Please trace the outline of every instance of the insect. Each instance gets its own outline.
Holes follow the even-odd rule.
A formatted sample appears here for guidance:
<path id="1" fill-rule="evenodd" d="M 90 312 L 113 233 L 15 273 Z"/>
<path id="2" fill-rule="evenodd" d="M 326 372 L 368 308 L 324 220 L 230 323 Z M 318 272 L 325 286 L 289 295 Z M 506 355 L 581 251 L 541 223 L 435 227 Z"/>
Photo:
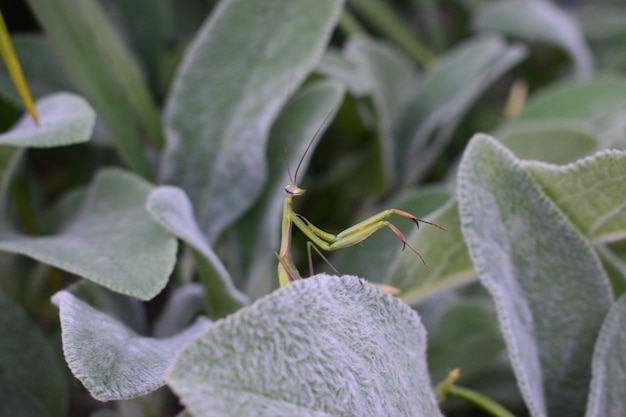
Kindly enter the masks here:
<path id="1" fill-rule="evenodd" d="M 419 257 L 424 265 L 428 267 L 422 255 L 408 243 L 402 232 L 394 225 L 386 219 L 393 215 L 396 215 L 407 218 L 414 222 L 419 229 L 420 223 L 431 225 L 445 231 L 448 229 L 416 217 L 408 212 L 396 209 L 387 209 L 364 220 L 336 234 L 326 232 L 315 226 L 304 217 L 293 210 L 293 199 L 303 195 L 306 191 L 297 185 L 298 172 L 305 156 L 310 149 L 312 144 L 319 134 L 322 127 L 326 124 L 329 114 L 326 118 L 309 143 L 300 160 L 292 177 L 288 161 L 286 144 L 284 146 L 285 160 L 290 182 L 285 187 L 286 194 L 283 204 L 281 243 L 279 251 L 276 255 L 278 259 L 278 269 L 279 283 L 281 287 L 286 285 L 290 282 L 302 278 L 294 264 L 290 253 L 292 228 L 294 224 L 310 240 L 307 244 L 310 274 L 313 275 L 310 249 L 313 248 L 330 265 L 319 249 L 326 251 L 332 251 L 358 244 L 382 228 L 388 227 L 402 242 L 403 250 L 407 247 Z"/>

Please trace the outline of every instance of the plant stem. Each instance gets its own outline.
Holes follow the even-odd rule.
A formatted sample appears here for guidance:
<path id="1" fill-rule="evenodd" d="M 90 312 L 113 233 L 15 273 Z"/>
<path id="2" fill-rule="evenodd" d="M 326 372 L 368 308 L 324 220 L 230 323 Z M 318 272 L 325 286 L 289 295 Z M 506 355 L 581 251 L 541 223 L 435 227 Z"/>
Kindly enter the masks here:
<path id="1" fill-rule="evenodd" d="M 464 400 L 482 409 L 495 417 L 515 417 L 513 414 L 498 403 L 486 396 L 475 391 L 457 386 L 451 385 L 446 391 L 447 395 L 456 397 Z"/>

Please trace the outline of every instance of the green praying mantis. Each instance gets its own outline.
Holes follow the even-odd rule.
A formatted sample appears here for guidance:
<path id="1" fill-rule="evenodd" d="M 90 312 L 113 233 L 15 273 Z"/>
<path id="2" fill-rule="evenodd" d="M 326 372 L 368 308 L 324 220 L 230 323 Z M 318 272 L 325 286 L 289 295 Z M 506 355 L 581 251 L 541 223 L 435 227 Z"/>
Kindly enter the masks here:
<path id="1" fill-rule="evenodd" d="M 286 194 L 283 204 L 281 243 L 279 251 L 276 255 L 278 260 L 278 271 L 279 283 L 282 287 L 293 281 L 302 278 L 291 257 L 291 233 L 294 224 L 309 240 L 307 244 L 310 274 L 313 275 L 310 249 L 313 248 L 326 262 L 330 264 L 319 250 L 332 251 L 352 246 L 360 243 L 376 232 L 386 227 L 390 229 L 401 241 L 403 250 L 407 247 L 419 257 L 424 265 L 428 267 L 422 255 L 408 243 L 402 232 L 393 224 L 386 219 L 395 214 L 407 218 L 414 222 L 419 230 L 420 223 L 431 225 L 445 231 L 446 229 L 434 223 L 416 217 L 410 213 L 396 209 L 390 209 L 384 210 L 336 234 L 328 233 L 315 226 L 304 217 L 293 210 L 293 199 L 302 196 L 306 191 L 297 185 L 298 172 L 305 156 L 310 149 L 312 144 L 321 131 L 321 127 L 326 124 L 329 114 L 307 146 L 297 166 L 293 176 L 288 163 L 286 143 L 284 147 L 286 167 L 290 181 L 285 187 Z M 335 269 L 335 274 L 340 275 Z"/>

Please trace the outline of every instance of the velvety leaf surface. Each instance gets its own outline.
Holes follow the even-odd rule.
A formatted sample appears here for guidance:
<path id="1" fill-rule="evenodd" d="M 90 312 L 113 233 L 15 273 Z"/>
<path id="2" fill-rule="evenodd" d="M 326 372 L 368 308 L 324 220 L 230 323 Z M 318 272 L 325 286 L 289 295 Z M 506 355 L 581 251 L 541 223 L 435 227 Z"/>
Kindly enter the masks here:
<path id="1" fill-rule="evenodd" d="M 0 293 L 0 415 L 5 416 L 44 417 L 60 417 L 65 416 L 68 403 L 68 396 L 67 387 L 60 357 L 52 352 L 50 343 L 39 329 L 19 307 Z"/>
<path id="2" fill-rule="evenodd" d="M 546 193 L 578 229 L 590 239 L 604 242 L 621 240 L 626 237 L 626 189 L 624 185 L 626 180 L 626 152 L 613 150 L 607 150 L 565 166 L 528 162 L 524 164 L 524 168 L 543 189 Z"/>
<path id="3" fill-rule="evenodd" d="M 80 299 L 96 309 L 112 317 L 139 334 L 145 334 L 149 332 L 145 306 L 139 299 L 111 291 L 100 285 L 84 280 L 72 285 L 67 289 L 74 296 Z"/>
<path id="4" fill-rule="evenodd" d="M 613 304 L 602 326 L 595 348 L 592 366 L 592 374 L 591 389 L 585 417 L 593 417 L 626 415 L 626 363 L 625 359 L 626 345 L 626 295 L 623 295 Z"/>
<path id="5" fill-rule="evenodd" d="M 598 331 L 612 298 L 607 278 L 592 248 L 546 197 L 512 154 L 487 135 L 478 135 L 473 138 L 464 155 L 459 169 L 457 189 L 462 230 L 478 277 L 492 295 L 497 308 L 500 326 L 521 391 L 532 416 L 583 416 L 589 387 L 592 351 Z"/>
<path id="6" fill-rule="evenodd" d="M 184 191 L 179 188 L 170 186 L 162 186 L 154 189 L 148 198 L 147 209 L 158 222 L 168 231 L 189 245 L 194 249 L 194 253 L 200 275 L 205 287 L 208 313 L 210 317 L 216 318 L 222 317 L 237 310 L 248 303 L 247 297 L 235 287 L 229 274 L 220 260 L 211 248 L 197 225 L 191 203 Z"/>
<path id="7" fill-rule="evenodd" d="M 69 93 L 59 93 L 37 100 L 36 106 L 40 121 L 40 126 L 37 126 L 30 116 L 26 113 L 10 131 L 0 134 L 0 145 L 11 145 L 21 147 L 53 147 L 85 142 L 90 139 L 95 122 L 95 112 L 83 98 Z"/>
<path id="8" fill-rule="evenodd" d="M 210 325 L 206 319 L 196 321 L 193 326 L 174 336 L 163 339 L 157 339 L 141 336 L 112 317 L 98 310 L 69 291 L 61 291 L 53 296 L 53 302 L 59 307 L 63 342 L 63 349 L 66 360 L 75 377 L 79 379 L 94 398 L 104 401 L 127 399 L 146 394 L 164 385 L 163 377 L 176 352 L 186 343 Z"/>
<path id="9" fill-rule="evenodd" d="M 295 90 L 304 78 L 317 64 L 338 18 L 343 2 L 339 0 L 301 0 L 286 2 L 279 0 L 252 2 L 245 0 L 230 0 L 219 3 L 188 49 L 174 81 L 165 111 L 167 146 L 163 161 L 162 177 L 165 182 L 179 186 L 190 196 L 200 227 L 210 241 L 214 241 L 223 229 L 249 207 L 260 192 L 266 180 L 265 146 L 271 124 L 286 100 L 290 89 Z M 234 37 L 232 27 L 242 28 Z"/>
<path id="10" fill-rule="evenodd" d="M 26 255 L 42 262 L 71 272 L 118 292 L 146 300 L 152 298 L 163 289 L 174 267 L 177 243 L 175 239 L 153 220 L 144 207 L 151 185 L 133 174 L 117 169 L 108 169 L 100 172 L 95 179 L 78 215 L 57 234 L 48 236 L 27 236 L 5 228 L 0 231 L 0 249 Z"/>
<path id="11" fill-rule="evenodd" d="M 318 275 L 288 285 L 219 322 L 181 351 L 167 376 L 168 383 L 180 397 L 189 412 L 195 416 L 358 416 L 440 416 L 427 373 L 425 355 L 426 342 L 424 330 L 416 313 L 401 301 L 354 277 Z"/>
<path id="12" fill-rule="evenodd" d="M 578 24 L 566 13 L 551 2 L 542 0 L 527 1 L 505 0 L 507 1 L 491 2 L 481 8 L 476 15 L 474 24 L 478 29 L 486 31 L 497 31 L 506 35 L 518 37 L 529 42 L 544 42 L 564 49 L 571 57 L 574 63 L 574 72 L 577 77 L 587 77 L 591 75 L 593 68 L 593 62 L 590 50 L 586 44 Z"/>

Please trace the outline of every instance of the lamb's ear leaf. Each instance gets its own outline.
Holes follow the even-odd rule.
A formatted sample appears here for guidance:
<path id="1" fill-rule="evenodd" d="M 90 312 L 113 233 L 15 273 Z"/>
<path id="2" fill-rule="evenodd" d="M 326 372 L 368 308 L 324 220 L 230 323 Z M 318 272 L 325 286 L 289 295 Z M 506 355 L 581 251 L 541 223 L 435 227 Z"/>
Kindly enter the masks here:
<path id="1" fill-rule="evenodd" d="M 563 166 L 534 162 L 527 162 L 523 164 L 524 168 L 541 187 L 548 196 L 581 232 L 590 240 L 604 242 L 612 242 L 622 240 L 626 237 L 626 194 L 624 190 L 624 182 L 626 178 L 626 151 L 608 150 L 567 165 Z"/>
<path id="2" fill-rule="evenodd" d="M 193 416 L 318 416 L 355 415 L 366 417 L 389 415 L 440 416 L 428 374 L 425 355 L 426 335 L 418 315 L 400 300 L 382 292 L 378 287 L 349 276 L 317 275 L 288 285 L 217 323 L 181 351 L 168 373 L 167 381 Z"/>
<path id="3" fill-rule="evenodd" d="M 557 164 L 564 164 L 572 162 L 589 155 L 598 149 L 599 145 L 594 131 L 588 123 L 572 122 L 555 119 L 547 120 L 516 120 L 515 122 L 506 124 L 495 133 L 496 138 L 521 159 L 527 159 Z"/>
<path id="4" fill-rule="evenodd" d="M 152 186 L 140 177 L 119 169 L 106 169 L 100 171 L 91 185 L 82 207 L 76 217 L 59 232 L 48 236 L 28 236 L 6 228 L 0 229 L 0 250 L 26 255 L 39 261 L 73 273 L 104 286 L 114 291 L 146 300 L 152 298 L 163 289 L 174 267 L 177 245 L 176 240 L 154 221 L 145 209 L 145 202 Z"/>
<path id="5" fill-rule="evenodd" d="M 0 145 L 9 145 L 21 147 L 48 147 L 68 145 L 85 142 L 90 139 L 95 123 L 96 116 L 94 111 L 84 98 L 68 93 L 58 93 L 42 98 L 35 103 L 40 121 L 40 126 L 36 125 L 30 115 L 24 115 L 16 125 L 9 131 L 0 134 Z"/>
<path id="6" fill-rule="evenodd" d="M 174 79 L 164 114 L 167 142 L 161 172 L 164 182 L 181 187 L 190 196 L 200 228 L 211 243 L 219 234 L 251 205 L 259 195 L 267 177 L 265 149 L 271 125 L 291 91 L 295 91 L 306 76 L 319 62 L 343 5 L 343 0 L 305 0 L 285 2 L 281 0 L 266 0 L 262 2 L 251 2 L 247 0 L 228 0 L 218 4 L 189 47 Z M 233 36 L 233 28 L 243 28 L 254 36 Z"/>
<path id="7" fill-rule="evenodd" d="M 589 77 L 593 70 L 593 60 L 590 49 L 586 43 L 579 25 L 566 13 L 553 3 L 543 0 L 524 2 L 512 0 L 489 2 L 475 14 L 474 26 L 484 31 L 492 32 L 496 31 L 508 36 L 517 37 L 529 42 L 540 42 L 560 47 L 570 55 L 574 64 L 574 75 L 580 78 Z"/>
<path id="8" fill-rule="evenodd" d="M 501 36 L 488 35 L 473 38 L 456 46 L 438 57 L 437 61 L 426 70 L 421 81 L 407 86 L 406 103 L 394 118 L 395 162 L 397 177 L 405 185 L 412 184 L 429 170 L 448 144 L 454 130 L 465 114 L 471 109 L 473 104 L 483 92 L 507 71 L 525 57 L 526 49 L 520 45 L 508 44 Z"/>
<path id="9" fill-rule="evenodd" d="M 208 315 L 213 319 L 217 319 L 233 312 L 250 302 L 246 296 L 236 288 L 230 275 L 221 261 L 211 248 L 196 222 L 192 205 L 185 192 L 181 188 L 170 186 L 161 186 L 154 189 L 148 197 L 147 208 L 152 215 L 164 228 L 190 246 L 198 266 L 198 271 L 205 288 L 205 305 Z"/>
<path id="10" fill-rule="evenodd" d="M 79 297 L 85 295 L 85 285 L 81 284 L 69 291 L 61 291 L 53 296 L 53 302 L 59 307 L 62 333 L 64 354 L 69 367 L 93 397 L 101 401 L 128 399 L 149 393 L 164 385 L 164 374 L 175 354 L 183 345 L 210 325 L 208 319 L 199 319 L 191 326 L 177 335 L 162 339 L 143 337 L 119 321 L 105 313 Z M 91 291 L 89 301 L 94 305 L 98 305 L 101 299 Z"/>
<path id="11" fill-rule="evenodd" d="M 541 189 L 523 169 L 519 160 L 494 139 L 485 135 L 476 135 L 468 145 L 459 168 L 457 190 L 462 230 L 478 277 L 494 298 L 500 325 L 521 392 L 532 416 L 561 415 L 582 415 L 589 389 L 592 352 L 598 331 L 612 299 L 608 278 L 591 246 L 547 198 Z"/>

